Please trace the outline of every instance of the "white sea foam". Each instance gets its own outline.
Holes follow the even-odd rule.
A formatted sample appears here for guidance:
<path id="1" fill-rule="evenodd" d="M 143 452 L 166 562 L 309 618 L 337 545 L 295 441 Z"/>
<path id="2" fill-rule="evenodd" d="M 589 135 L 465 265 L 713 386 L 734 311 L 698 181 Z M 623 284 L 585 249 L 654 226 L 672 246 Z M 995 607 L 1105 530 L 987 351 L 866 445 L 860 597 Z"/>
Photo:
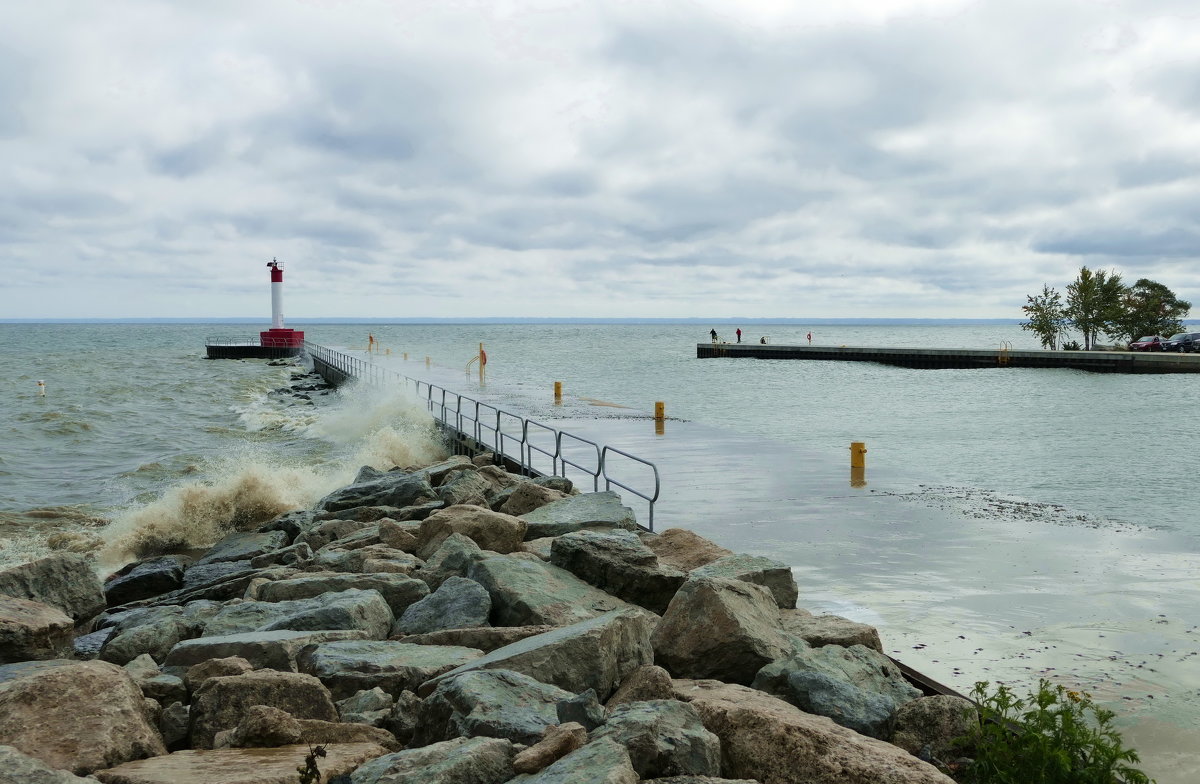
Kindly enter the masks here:
<path id="1" fill-rule="evenodd" d="M 175 484 L 150 503 L 125 510 L 105 529 L 105 543 L 98 556 L 103 567 L 114 567 L 129 559 L 158 553 L 209 546 L 229 532 L 254 529 L 284 512 L 307 507 L 329 492 L 352 481 L 362 464 L 382 469 L 435 462 L 446 455 L 430 416 L 420 404 L 401 390 L 382 390 L 352 386 L 341 389 L 329 407 L 318 407 L 303 433 L 334 446 L 335 455 L 303 464 L 282 457 L 268 444 L 246 445 L 236 453 L 207 463 L 203 471 L 204 477 Z"/>

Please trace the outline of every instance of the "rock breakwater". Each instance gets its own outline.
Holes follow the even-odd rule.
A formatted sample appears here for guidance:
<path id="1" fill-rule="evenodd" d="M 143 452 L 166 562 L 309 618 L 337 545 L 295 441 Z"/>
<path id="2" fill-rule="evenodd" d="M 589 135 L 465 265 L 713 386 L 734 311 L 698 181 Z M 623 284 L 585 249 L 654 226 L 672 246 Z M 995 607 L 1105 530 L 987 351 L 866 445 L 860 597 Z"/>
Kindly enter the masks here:
<path id="1" fill-rule="evenodd" d="M 355 480 L 307 509 L 285 513 L 256 530 L 230 534 L 203 553 L 165 553 L 127 565 L 102 582 L 83 556 L 62 553 L 0 573 L 0 768 L 48 782 L 95 781 L 111 784 L 269 784 L 300 781 L 300 770 L 314 763 L 325 781 L 343 784 L 547 784 L 551 782 L 947 783 L 953 780 L 916 754 L 938 749 L 971 718 L 969 702 L 921 696 L 884 654 L 875 629 L 842 618 L 808 614 L 789 568 L 771 559 L 730 552 L 683 529 L 645 532 L 615 492 L 580 493 L 561 477 L 532 479 L 507 472 L 485 455 L 384 471 L 364 468 Z"/>

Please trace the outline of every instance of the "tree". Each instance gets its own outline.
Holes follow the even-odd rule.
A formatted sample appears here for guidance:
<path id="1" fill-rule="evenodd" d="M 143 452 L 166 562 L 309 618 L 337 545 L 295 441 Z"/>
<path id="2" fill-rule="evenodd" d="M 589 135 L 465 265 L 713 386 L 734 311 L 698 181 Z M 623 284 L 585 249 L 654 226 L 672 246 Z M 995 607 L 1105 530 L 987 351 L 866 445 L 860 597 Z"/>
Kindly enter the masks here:
<path id="1" fill-rule="evenodd" d="M 1091 271 L 1085 266 L 1080 269 L 1079 276 L 1067 287 L 1066 312 L 1072 326 L 1083 335 L 1085 350 L 1090 350 L 1098 334 L 1109 329 L 1121 311 L 1121 298 L 1124 291 L 1119 274 L 1103 270 Z"/>
<path id="2" fill-rule="evenodd" d="M 1163 284 L 1144 278 L 1139 280 L 1132 286 L 1124 289 L 1120 301 L 1118 311 L 1104 330 L 1114 340 L 1128 342 L 1145 335 L 1159 335 L 1168 336 L 1183 331 L 1182 319 L 1188 315 L 1191 306 L 1189 302 L 1179 300 L 1173 291 Z"/>
<path id="3" fill-rule="evenodd" d="M 1021 324 L 1022 329 L 1035 332 L 1044 348 L 1055 350 L 1065 336 L 1068 322 L 1067 314 L 1060 293 L 1044 284 L 1042 295 L 1027 296 L 1027 304 L 1022 307 L 1029 321 Z"/>

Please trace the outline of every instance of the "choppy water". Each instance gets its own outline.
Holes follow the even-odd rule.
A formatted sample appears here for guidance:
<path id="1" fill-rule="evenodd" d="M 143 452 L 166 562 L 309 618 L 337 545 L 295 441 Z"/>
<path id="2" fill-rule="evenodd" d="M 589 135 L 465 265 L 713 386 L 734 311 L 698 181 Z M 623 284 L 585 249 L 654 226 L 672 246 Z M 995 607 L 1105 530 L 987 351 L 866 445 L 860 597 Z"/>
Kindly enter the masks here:
<path id="1" fill-rule="evenodd" d="M 365 347 L 369 332 L 396 358 L 404 351 L 422 371 L 425 355 L 435 363 L 429 375 L 450 388 L 474 389 L 462 370 L 482 341 L 488 350 L 489 396 L 549 401 L 553 381 L 563 381 L 570 395 L 611 401 L 645 411 L 666 400 L 669 415 L 799 445 L 818 457 L 842 465 L 850 440 L 868 442 L 872 477 L 937 505 L 970 508 L 975 515 L 1016 518 L 1030 531 L 1080 521 L 1057 536 L 1061 551 L 1042 555 L 1069 560 L 1072 541 L 1090 552 L 1111 552 L 1114 564 L 1149 547 L 1128 531 L 1158 530 L 1192 555 L 1200 548 L 1200 475 L 1194 377 L 1105 375 L 1053 370 L 916 371 L 866 363 L 696 360 L 695 344 L 707 339 L 708 326 L 686 325 L 294 325 L 325 346 Z M 360 464 L 390 465 L 416 461 L 435 451 L 421 410 L 401 396 L 349 393 L 304 400 L 270 394 L 297 371 L 260 362 L 203 360 L 205 334 L 253 334 L 258 328 L 202 325 L 0 325 L 0 341 L 9 375 L 0 386 L 0 563 L 34 557 L 49 545 L 105 549 L 111 558 L 154 537 L 167 540 L 183 531 L 194 541 L 215 537 L 230 518 L 306 504 L 350 478 Z M 1196 769 L 1195 734 L 1172 735 L 1200 718 L 1200 657 L 1180 646 L 1183 636 L 1161 637 L 1154 597 L 1143 588 L 1163 578 L 1151 564 L 1125 609 L 1112 609 L 1112 619 L 1047 627 L 1056 637 L 1041 653 L 1023 650 L 1008 659 L 1031 658 L 1038 673 L 1079 635 L 1119 638 L 1123 647 L 1151 657 L 1181 656 L 1166 678 L 1176 699 L 1169 711 L 1142 712 L 1158 755 L 1175 761 L 1155 771 L 1162 781 L 1184 781 Z M 814 342 L 824 344 L 993 348 L 1008 340 L 1016 349 L 1037 345 L 1016 326 L 814 326 Z M 876 607 L 884 624 L 921 616 L 934 638 L 938 602 L 966 606 L 983 601 L 946 576 L 924 574 L 915 595 L 946 594 L 915 611 L 900 589 L 862 586 L 859 599 Z M 1024 598 L 1020 607 L 985 607 L 977 614 L 1033 625 L 1041 598 Z M 1200 585 L 1185 574 L 1172 574 L 1172 615 L 1200 600 Z M 775 344 L 803 343 L 807 326 L 745 327 L 747 341 L 768 333 Z M 996 575 L 979 576 L 1021 582 L 1027 575 L 998 550 Z M 1098 679 L 1104 659 L 1092 640 L 1073 655 L 1095 658 Z M 1019 669 L 996 655 L 988 663 L 1010 676 Z M 1061 585 L 1058 611 L 1074 602 L 1070 585 Z M 1025 514 L 1016 503 L 1025 501 L 1044 512 Z M 1186 570 L 1189 560 L 1165 564 L 1162 569 Z M 1131 569 L 1114 569 L 1114 580 L 1127 580 Z M 37 396 L 36 380 L 46 380 L 46 397 Z M 1200 613 L 1181 619 L 1196 628 Z"/>

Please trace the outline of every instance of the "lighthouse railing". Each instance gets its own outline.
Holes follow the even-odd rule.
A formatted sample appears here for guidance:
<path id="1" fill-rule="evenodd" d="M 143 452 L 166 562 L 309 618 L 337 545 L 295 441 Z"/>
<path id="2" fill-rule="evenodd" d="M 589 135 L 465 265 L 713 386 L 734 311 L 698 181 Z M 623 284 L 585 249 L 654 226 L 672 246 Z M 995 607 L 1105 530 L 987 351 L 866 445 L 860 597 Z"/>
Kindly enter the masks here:
<path id="1" fill-rule="evenodd" d="M 376 386 L 393 385 L 411 389 L 416 397 L 425 401 L 427 409 L 438 423 L 449 432 L 452 440 L 469 451 L 487 450 L 514 463 L 525 476 L 548 475 L 567 477 L 568 467 L 591 477 L 593 490 L 598 490 L 602 480 L 606 489 L 616 486 L 646 501 L 648 512 L 648 529 L 654 531 L 654 509 L 660 494 L 661 482 L 657 467 L 654 463 L 610 446 L 602 446 L 593 441 L 499 408 L 419 379 L 414 378 L 362 359 L 305 340 L 304 351 L 327 379 L 331 377 L 337 382 L 353 379 Z M 649 481 L 635 482 L 624 473 L 632 464 L 649 470 Z M 620 476 L 613 475 L 614 469 L 622 472 Z"/>

